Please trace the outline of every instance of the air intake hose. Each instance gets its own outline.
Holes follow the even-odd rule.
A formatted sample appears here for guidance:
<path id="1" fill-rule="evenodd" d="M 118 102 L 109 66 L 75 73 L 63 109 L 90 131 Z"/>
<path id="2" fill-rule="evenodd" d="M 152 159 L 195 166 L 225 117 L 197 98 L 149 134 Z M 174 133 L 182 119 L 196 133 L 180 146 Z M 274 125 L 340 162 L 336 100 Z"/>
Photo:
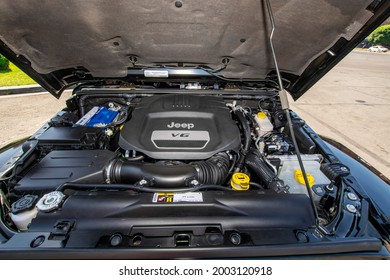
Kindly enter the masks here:
<path id="1" fill-rule="evenodd" d="M 199 184 L 212 185 L 219 185 L 224 183 L 228 174 L 229 166 L 229 156 L 225 153 L 219 153 L 205 161 L 193 162 L 189 164 L 169 165 L 163 165 L 139 162 L 133 162 L 120 159 L 116 159 L 111 162 L 106 169 L 106 181 L 112 183 L 126 183 L 133 184 L 139 182 L 144 179 L 150 182 L 155 186 L 159 187 L 174 188 L 189 186 L 196 180 Z"/>
<path id="2" fill-rule="evenodd" d="M 245 162 L 247 167 L 265 184 L 268 189 L 271 189 L 278 193 L 286 193 L 287 191 L 283 181 L 277 178 L 277 176 L 271 168 L 267 164 L 260 153 L 257 149 L 251 149 L 246 158 Z"/>
<path id="3" fill-rule="evenodd" d="M 209 159 L 205 161 L 194 162 L 190 165 L 195 167 L 197 171 L 198 175 L 198 181 L 203 184 L 212 184 L 219 185 L 223 184 L 226 180 L 228 174 L 229 168 L 229 156 L 225 153 L 218 153 Z"/>

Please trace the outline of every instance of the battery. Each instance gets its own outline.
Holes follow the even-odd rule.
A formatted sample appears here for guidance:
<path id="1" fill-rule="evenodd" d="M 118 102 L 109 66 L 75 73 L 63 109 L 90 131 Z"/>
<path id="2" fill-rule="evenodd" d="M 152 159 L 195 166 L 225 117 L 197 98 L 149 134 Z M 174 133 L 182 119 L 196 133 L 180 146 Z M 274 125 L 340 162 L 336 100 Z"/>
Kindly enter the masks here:
<path id="1" fill-rule="evenodd" d="M 106 108 L 101 106 L 102 107 L 95 106 L 84 116 L 74 125 L 78 126 L 97 127 L 104 127 L 110 124 L 117 117 L 118 113 L 117 111 L 110 110 Z"/>

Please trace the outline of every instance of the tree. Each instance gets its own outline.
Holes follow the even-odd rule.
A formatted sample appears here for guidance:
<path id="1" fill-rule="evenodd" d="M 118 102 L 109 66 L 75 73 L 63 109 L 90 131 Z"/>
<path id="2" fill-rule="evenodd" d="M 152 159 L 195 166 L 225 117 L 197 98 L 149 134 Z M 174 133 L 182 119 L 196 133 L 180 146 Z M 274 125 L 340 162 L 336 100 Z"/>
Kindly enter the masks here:
<path id="1" fill-rule="evenodd" d="M 390 45 L 390 23 L 389 25 L 385 25 L 381 26 L 376 29 L 368 36 L 367 40 L 373 44 Z"/>
<path id="2" fill-rule="evenodd" d="M 9 63 L 8 59 L 3 56 L 0 53 L 0 70 L 9 70 Z"/>

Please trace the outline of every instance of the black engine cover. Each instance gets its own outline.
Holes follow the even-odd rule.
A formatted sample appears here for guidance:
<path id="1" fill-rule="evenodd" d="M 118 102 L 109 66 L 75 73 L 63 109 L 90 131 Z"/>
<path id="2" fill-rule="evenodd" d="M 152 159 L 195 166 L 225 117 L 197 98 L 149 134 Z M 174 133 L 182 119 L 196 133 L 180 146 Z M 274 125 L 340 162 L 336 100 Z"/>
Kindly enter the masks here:
<path id="1" fill-rule="evenodd" d="M 182 160 L 205 159 L 210 157 L 219 152 L 230 150 L 238 151 L 240 146 L 240 133 L 236 123 L 232 120 L 231 115 L 222 98 L 181 94 L 183 95 L 175 95 L 155 96 L 143 99 L 140 103 L 134 110 L 130 121 L 125 124 L 121 132 L 119 142 L 119 146 L 126 150 L 133 150 L 141 152 L 152 158 L 159 159 L 171 159 Z"/>

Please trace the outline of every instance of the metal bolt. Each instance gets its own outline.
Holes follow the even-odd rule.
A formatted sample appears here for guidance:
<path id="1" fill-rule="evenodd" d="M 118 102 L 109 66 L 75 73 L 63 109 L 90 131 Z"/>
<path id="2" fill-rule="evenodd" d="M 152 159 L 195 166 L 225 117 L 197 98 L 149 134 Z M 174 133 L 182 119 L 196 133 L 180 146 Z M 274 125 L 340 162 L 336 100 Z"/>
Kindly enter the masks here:
<path id="1" fill-rule="evenodd" d="M 194 186 L 195 186 L 199 185 L 199 182 L 198 181 L 194 179 L 195 180 L 193 180 L 189 183 Z"/>
<path id="2" fill-rule="evenodd" d="M 345 167 L 343 166 L 339 168 L 341 169 L 340 170 L 344 172 L 347 172 L 349 170 Z"/>
<path id="3" fill-rule="evenodd" d="M 230 236 L 230 240 L 232 244 L 236 245 L 240 245 L 241 243 L 241 236 L 240 234 L 235 232 L 236 233 L 232 233 Z"/>
<path id="4" fill-rule="evenodd" d="M 327 191 L 332 192 L 334 189 L 332 182 L 331 184 L 327 185 L 326 188 Z"/>
<path id="5" fill-rule="evenodd" d="M 357 211 L 356 207 L 355 206 L 351 204 L 347 204 L 346 206 L 347 210 L 351 213 L 356 213 Z"/>
<path id="6" fill-rule="evenodd" d="M 348 193 L 347 196 L 350 200 L 354 201 L 358 199 L 356 195 L 353 193 Z"/>

